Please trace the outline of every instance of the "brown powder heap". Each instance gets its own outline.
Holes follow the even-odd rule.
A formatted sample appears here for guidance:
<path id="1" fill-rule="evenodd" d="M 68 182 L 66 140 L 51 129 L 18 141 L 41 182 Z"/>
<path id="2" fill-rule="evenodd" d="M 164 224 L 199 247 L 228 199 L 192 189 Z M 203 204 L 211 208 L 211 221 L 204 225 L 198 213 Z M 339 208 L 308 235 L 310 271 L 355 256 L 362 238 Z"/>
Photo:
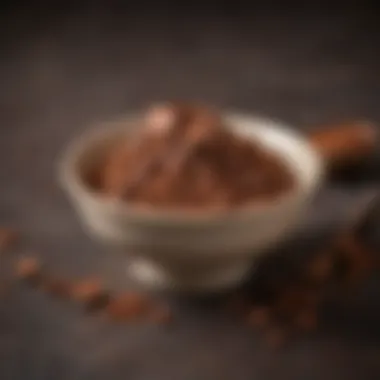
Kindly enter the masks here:
<path id="1" fill-rule="evenodd" d="M 257 144 L 237 136 L 225 128 L 219 115 L 210 110 L 195 106 L 169 105 L 154 108 L 147 113 L 144 126 L 136 135 L 127 140 L 119 142 L 106 157 L 99 176 L 101 191 L 109 195 L 135 203 L 161 207 L 176 207 L 185 208 L 203 207 L 221 209 L 241 205 L 248 202 L 271 199 L 289 190 L 294 184 L 294 179 L 289 170 L 279 159 Z"/>

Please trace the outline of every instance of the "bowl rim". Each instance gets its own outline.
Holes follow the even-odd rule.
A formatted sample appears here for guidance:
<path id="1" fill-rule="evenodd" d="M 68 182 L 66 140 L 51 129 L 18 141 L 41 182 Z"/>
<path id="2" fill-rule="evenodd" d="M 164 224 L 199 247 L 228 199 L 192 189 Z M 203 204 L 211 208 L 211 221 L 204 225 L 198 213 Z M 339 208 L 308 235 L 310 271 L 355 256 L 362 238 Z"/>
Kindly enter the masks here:
<path id="1" fill-rule="evenodd" d="M 120 200 L 100 193 L 90 188 L 81 177 L 77 167 L 78 162 L 83 154 L 88 151 L 101 139 L 119 133 L 129 133 L 134 129 L 132 125 L 141 120 L 141 112 L 127 113 L 116 119 L 109 121 L 103 121 L 98 123 L 90 129 L 83 132 L 68 144 L 59 158 L 58 165 L 58 178 L 61 186 L 75 198 L 86 198 L 95 205 L 107 208 L 111 212 L 122 213 L 123 217 L 150 224 L 158 225 L 171 224 L 198 226 L 208 224 L 222 223 L 227 220 L 238 220 L 264 216 L 287 204 L 294 202 L 298 199 L 312 196 L 317 190 L 324 178 L 324 163 L 323 158 L 302 133 L 298 132 L 285 123 L 275 118 L 262 116 L 231 110 L 225 110 L 221 114 L 228 118 L 236 118 L 269 128 L 274 132 L 282 135 L 305 147 L 313 163 L 315 174 L 307 187 L 298 186 L 279 195 L 274 203 L 270 200 L 248 203 L 244 206 L 225 210 L 215 210 L 209 211 L 201 209 L 171 209 L 147 208 Z"/>

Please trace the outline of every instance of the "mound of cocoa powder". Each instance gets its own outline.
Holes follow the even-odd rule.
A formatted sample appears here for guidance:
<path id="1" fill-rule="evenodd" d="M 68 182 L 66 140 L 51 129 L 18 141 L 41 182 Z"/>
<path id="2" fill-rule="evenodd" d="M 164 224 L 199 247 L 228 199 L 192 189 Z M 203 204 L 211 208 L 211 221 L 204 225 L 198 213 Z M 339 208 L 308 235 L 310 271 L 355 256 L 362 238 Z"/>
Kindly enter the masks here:
<path id="1" fill-rule="evenodd" d="M 134 136 L 118 142 L 107 154 L 98 174 L 98 188 L 104 193 L 130 202 L 158 207 L 201 208 L 221 209 L 237 206 L 247 203 L 272 199 L 290 190 L 295 184 L 295 180 L 288 167 L 281 162 L 280 158 L 263 148 L 258 142 L 254 143 L 234 134 L 226 128 L 217 112 L 205 107 L 174 104 L 153 107 L 147 112 L 142 126 Z"/>

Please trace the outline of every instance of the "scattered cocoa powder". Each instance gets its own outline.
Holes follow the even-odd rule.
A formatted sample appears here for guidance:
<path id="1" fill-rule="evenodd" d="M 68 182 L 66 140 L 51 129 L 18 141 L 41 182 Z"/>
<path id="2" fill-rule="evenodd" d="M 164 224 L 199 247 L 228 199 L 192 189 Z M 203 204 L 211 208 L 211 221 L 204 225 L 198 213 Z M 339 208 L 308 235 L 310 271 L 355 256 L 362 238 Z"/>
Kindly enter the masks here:
<path id="1" fill-rule="evenodd" d="M 269 292 L 271 296 L 265 306 L 261 305 L 250 304 L 246 293 L 244 297 L 239 293 L 230 298 L 229 307 L 240 313 L 245 313 L 246 320 L 251 326 L 263 331 L 266 344 L 273 349 L 277 349 L 283 346 L 291 335 L 292 329 L 311 331 L 317 328 L 318 322 L 318 307 L 326 294 L 326 285 L 336 273 L 335 267 L 339 264 L 343 264 L 345 271 L 341 281 L 349 281 L 357 285 L 361 281 L 367 278 L 375 267 L 376 263 L 374 252 L 366 248 L 352 229 L 340 234 L 331 246 L 314 256 L 304 268 L 306 274 L 296 278 L 303 278 L 303 282 L 294 282 L 294 276 L 288 277 L 288 284 L 282 283 L 282 287 L 268 285 L 272 290 L 276 289 L 276 294 Z M 100 280 L 95 277 L 85 279 L 78 281 L 67 281 L 50 276 L 42 272 L 40 261 L 34 256 L 20 258 L 16 263 L 15 270 L 16 277 L 38 287 L 49 294 L 62 298 L 70 298 L 81 301 L 89 311 L 104 310 L 111 319 L 120 322 L 127 322 L 139 320 L 144 317 L 159 324 L 169 324 L 172 320 L 172 314 L 170 308 L 166 305 L 156 305 L 147 295 L 135 292 L 130 292 L 114 297 L 105 290 Z M 351 225 L 356 228 L 360 225 L 359 221 Z M 365 217 L 365 213 L 361 213 L 361 220 Z M 266 294 L 265 289 L 260 289 L 261 293 Z M 281 326 L 274 324 L 280 322 Z"/>
<path id="2" fill-rule="evenodd" d="M 167 324 L 171 321 L 172 317 L 170 308 L 162 304 L 155 306 L 146 294 L 131 292 L 126 293 L 116 296 L 112 296 L 103 286 L 99 278 L 93 277 L 76 281 L 62 279 L 46 274 L 41 271 L 41 265 L 38 259 L 34 257 L 23 257 L 16 264 L 15 272 L 17 278 L 25 281 L 52 296 L 63 299 L 74 300 L 81 302 L 84 306 L 86 311 L 93 312 L 104 310 L 108 316 L 115 321 L 123 322 L 135 321 L 149 314 L 151 320 L 161 324 Z"/>
<path id="3" fill-rule="evenodd" d="M 369 277 L 377 265 L 376 254 L 365 246 L 356 232 L 364 222 L 368 222 L 368 212 L 372 209 L 373 202 L 367 203 L 356 212 L 357 217 L 352 219 L 348 225 L 328 247 L 312 257 L 304 267 L 299 267 L 300 271 L 305 271 L 303 276 L 292 275 L 288 277 L 288 283 L 284 282 L 281 287 L 271 287 L 270 282 L 266 285 L 277 293 L 268 299 L 270 309 L 273 310 L 271 322 L 267 324 L 266 313 L 253 305 L 250 312 L 245 315 L 252 326 L 262 331 L 264 324 L 264 340 L 271 348 L 278 348 L 290 337 L 289 333 L 299 330 L 304 331 L 311 331 L 317 329 L 319 307 L 329 295 L 332 286 L 349 283 L 356 286 L 362 281 Z M 254 295 L 258 291 L 265 294 L 265 289 L 250 289 Z M 276 326 L 272 323 L 281 321 L 282 327 Z M 300 282 L 294 282 L 296 277 Z M 341 291 L 340 295 L 345 295 Z"/>
<path id="4" fill-rule="evenodd" d="M 168 104 L 167 108 L 155 109 L 152 115 L 147 116 L 148 123 L 142 131 L 131 139 L 121 141 L 109 151 L 99 169 L 99 190 L 111 196 L 136 203 L 158 207 L 197 208 L 223 209 L 241 205 L 248 202 L 263 201 L 276 197 L 290 190 L 295 184 L 295 179 L 289 168 L 276 156 L 265 149 L 258 143 L 252 142 L 237 136 L 224 126 L 221 117 L 215 112 L 204 107 Z"/>

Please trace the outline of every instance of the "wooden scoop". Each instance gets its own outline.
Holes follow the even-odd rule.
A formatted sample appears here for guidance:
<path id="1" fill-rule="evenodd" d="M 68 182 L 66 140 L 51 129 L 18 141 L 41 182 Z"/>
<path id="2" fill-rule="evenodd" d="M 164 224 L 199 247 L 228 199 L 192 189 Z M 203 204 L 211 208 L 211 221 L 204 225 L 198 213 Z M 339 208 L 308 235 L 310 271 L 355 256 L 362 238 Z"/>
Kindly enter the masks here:
<path id="1" fill-rule="evenodd" d="M 309 135 L 309 139 L 312 144 L 320 153 L 324 157 L 328 171 L 331 173 L 342 168 L 346 168 L 368 159 L 374 152 L 379 142 L 379 134 L 374 124 L 366 122 L 352 122 L 335 125 L 330 125 L 320 128 Z M 153 171 L 161 165 L 164 159 L 170 162 L 170 165 L 173 170 L 178 170 L 181 165 L 190 155 L 198 141 L 207 138 L 207 133 L 198 133 L 193 136 L 189 135 L 183 143 L 171 144 L 171 139 L 165 147 L 168 148 L 173 144 L 175 149 L 169 150 L 169 153 L 164 150 L 154 157 L 146 162 L 140 162 L 138 166 L 136 164 L 136 175 L 126 183 L 123 194 L 127 195 L 136 190 L 136 189 L 149 172 Z M 217 120 L 210 119 L 207 124 L 214 125 L 218 125 Z M 206 112 L 206 116 L 210 117 Z"/>
<path id="2" fill-rule="evenodd" d="M 344 123 L 337 125 L 332 125 L 320 128 L 309 135 L 310 142 L 320 153 L 325 159 L 328 170 L 332 171 L 360 163 L 370 159 L 379 147 L 379 131 L 373 123 L 357 121 L 355 122 Z"/>

